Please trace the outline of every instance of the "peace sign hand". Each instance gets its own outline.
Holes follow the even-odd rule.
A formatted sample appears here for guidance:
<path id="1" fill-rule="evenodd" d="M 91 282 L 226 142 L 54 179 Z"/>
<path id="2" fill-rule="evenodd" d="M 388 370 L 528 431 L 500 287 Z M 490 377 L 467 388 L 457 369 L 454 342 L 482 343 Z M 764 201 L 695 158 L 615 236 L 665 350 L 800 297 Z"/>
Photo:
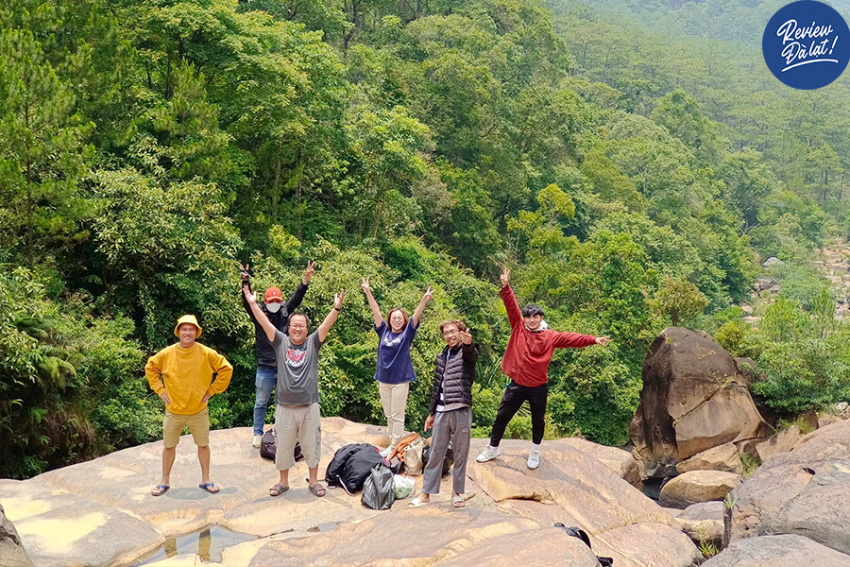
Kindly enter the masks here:
<path id="1" fill-rule="evenodd" d="M 337 310 L 341 310 L 345 295 L 345 289 L 340 289 L 339 293 L 335 294 L 334 299 L 334 306 Z"/>
<path id="2" fill-rule="evenodd" d="M 246 283 L 250 280 L 250 276 L 249 272 L 250 268 L 250 264 L 246 264 L 244 265 L 240 264 L 240 276 L 244 285 Z"/>
<path id="3" fill-rule="evenodd" d="M 315 271 L 315 261 L 308 261 L 308 263 L 303 280 L 304 285 L 308 285 Z"/>
<path id="4" fill-rule="evenodd" d="M 500 277 L 501 286 L 504 287 L 508 286 L 510 281 L 510 269 L 506 268 L 503 273 Z"/>
<path id="5" fill-rule="evenodd" d="M 426 290 L 424 296 L 423 294 L 422 302 L 426 302 L 430 301 L 433 297 L 435 290 L 432 290 L 431 286 L 429 285 Z"/>
<path id="6" fill-rule="evenodd" d="M 362 278 L 361 287 L 364 293 L 368 293 L 367 294 L 371 291 L 369 281 L 370 277 L 364 277 L 366 278 Z"/>
<path id="7" fill-rule="evenodd" d="M 607 336 L 603 337 L 596 337 L 596 341 L 595 339 L 596 344 L 603 345 L 603 346 L 611 342 L 611 340 L 610 336 Z"/>

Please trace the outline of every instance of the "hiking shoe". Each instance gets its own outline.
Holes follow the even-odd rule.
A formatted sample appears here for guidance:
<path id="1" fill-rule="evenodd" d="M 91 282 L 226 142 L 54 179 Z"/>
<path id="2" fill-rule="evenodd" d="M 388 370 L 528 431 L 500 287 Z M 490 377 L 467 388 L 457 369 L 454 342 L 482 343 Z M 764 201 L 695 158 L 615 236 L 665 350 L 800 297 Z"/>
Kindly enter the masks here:
<path id="1" fill-rule="evenodd" d="M 500 456 L 501 452 L 499 448 L 494 448 L 489 446 L 477 457 L 476 461 L 481 463 L 489 461 Z"/>
<path id="2" fill-rule="evenodd" d="M 532 470 L 533 470 L 539 467 L 540 461 L 539 452 L 530 452 L 527 461 L 527 467 Z"/>
<path id="3" fill-rule="evenodd" d="M 261 446 L 262 440 L 262 436 L 260 435 L 254 435 L 252 444 L 253 448 L 260 448 Z"/>

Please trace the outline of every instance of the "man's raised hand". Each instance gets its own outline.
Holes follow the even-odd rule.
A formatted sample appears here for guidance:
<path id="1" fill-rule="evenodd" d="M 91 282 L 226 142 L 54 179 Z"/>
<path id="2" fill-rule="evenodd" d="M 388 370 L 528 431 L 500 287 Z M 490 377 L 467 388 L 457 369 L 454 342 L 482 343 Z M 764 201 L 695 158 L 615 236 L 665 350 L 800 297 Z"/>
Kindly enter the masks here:
<path id="1" fill-rule="evenodd" d="M 501 286 L 504 287 L 508 286 L 510 282 L 510 269 L 506 268 L 503 273 L 500 277 Z"/>
<path id="2" fill-rule="evenodd" d="M 310 281 L 315 271 L 315 261 L 309 261 L 303 278 L 303 282 L 306 286 Z"/>
<path id="3" fill-rule="evenodd" d="M 244 265 L 240 264 L 240 276 L 242 280 L 243 284 L 247 284 L 250 279 L 250 274 L 249 272 L 250 268 L 250 264 L 246 264 Z"/>
<path id="4" fill-rule="evenodd" d="M 335 294 L 334 299 L 334 309 L 341 310 L 345 295 L 345 289 L 340 289 L 339 293 Z"/>
<path id="5" fill-rule="evenodd" d="M 596 337 L 596 344 L 603 345 L 603 346 L 611 342 L 611 340 L 610 336 L 607 336 L 603 337 Z"/>
<path id="6" fill-rule="evenodd" d="M 243 286 L 243 294 L 246 299 L 249 303 L 250 304 L 256 304 L 256 293 L 251 292 L 246 285 L 244 288 Z"/>
<path id="7" fill-rule="evenodd" d="M 467 327 L 464 331 L 460 331 L 459 335 L 460 339 L 463 344 L 468 345 L 472 344 L 472 338 L 470 329 Z"/>

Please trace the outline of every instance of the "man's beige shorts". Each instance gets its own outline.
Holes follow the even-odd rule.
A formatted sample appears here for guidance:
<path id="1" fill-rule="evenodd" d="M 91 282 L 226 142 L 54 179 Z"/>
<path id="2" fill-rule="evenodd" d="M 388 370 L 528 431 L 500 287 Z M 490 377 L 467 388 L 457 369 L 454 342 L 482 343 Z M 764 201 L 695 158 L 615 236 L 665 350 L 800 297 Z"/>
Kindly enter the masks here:
<path id="1" fill-rule="evenodd" d="M 209 411 L 208 407 L 195 414 L 189 415 L 175 414 L 166 409 L 165 416 L 163 422 L 163 438 L 165 448 L 172 448 L 177 446 L 184 426 L 188 426 L 196 445 L 200 447 L 204 447 L 209 445 L 210 422 L 209 421 Z"/>
<path id="2" fill-rule="evenodd" d="M 277 470 L 287 470 L 295 465 L 294 452 L 296 442 L 300 442 L 305 461 L 309 468 L 318 467 L 321 455 L 321 418 L 319 404 L 315 403 L 305 406 L 286 406 L 276 405 L 275 414 L 276 458 L 275 462 Z"/>

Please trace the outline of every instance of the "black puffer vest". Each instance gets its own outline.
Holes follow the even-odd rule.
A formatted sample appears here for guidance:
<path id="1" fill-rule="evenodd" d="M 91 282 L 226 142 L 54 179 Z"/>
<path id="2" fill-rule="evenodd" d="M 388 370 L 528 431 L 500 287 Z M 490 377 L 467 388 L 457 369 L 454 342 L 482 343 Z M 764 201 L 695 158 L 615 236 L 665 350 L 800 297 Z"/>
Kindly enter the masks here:
<path id="1" fill-rule="evenodd" d="M 471 390 L 475 377 L 475 367 L 479 352 L 478 344 L 463 345 L 452 350 L 451 357 L 446 365 L 446 356 L 449 351 L 448 345 L 436 358 L 435 363 L 434 383 L 432 391 L 429 413 L 434 414 L 440 398 L 440 388 L 442 387 L 446 404 L 462 403 L 472 406 L 472 394 Z"/>

